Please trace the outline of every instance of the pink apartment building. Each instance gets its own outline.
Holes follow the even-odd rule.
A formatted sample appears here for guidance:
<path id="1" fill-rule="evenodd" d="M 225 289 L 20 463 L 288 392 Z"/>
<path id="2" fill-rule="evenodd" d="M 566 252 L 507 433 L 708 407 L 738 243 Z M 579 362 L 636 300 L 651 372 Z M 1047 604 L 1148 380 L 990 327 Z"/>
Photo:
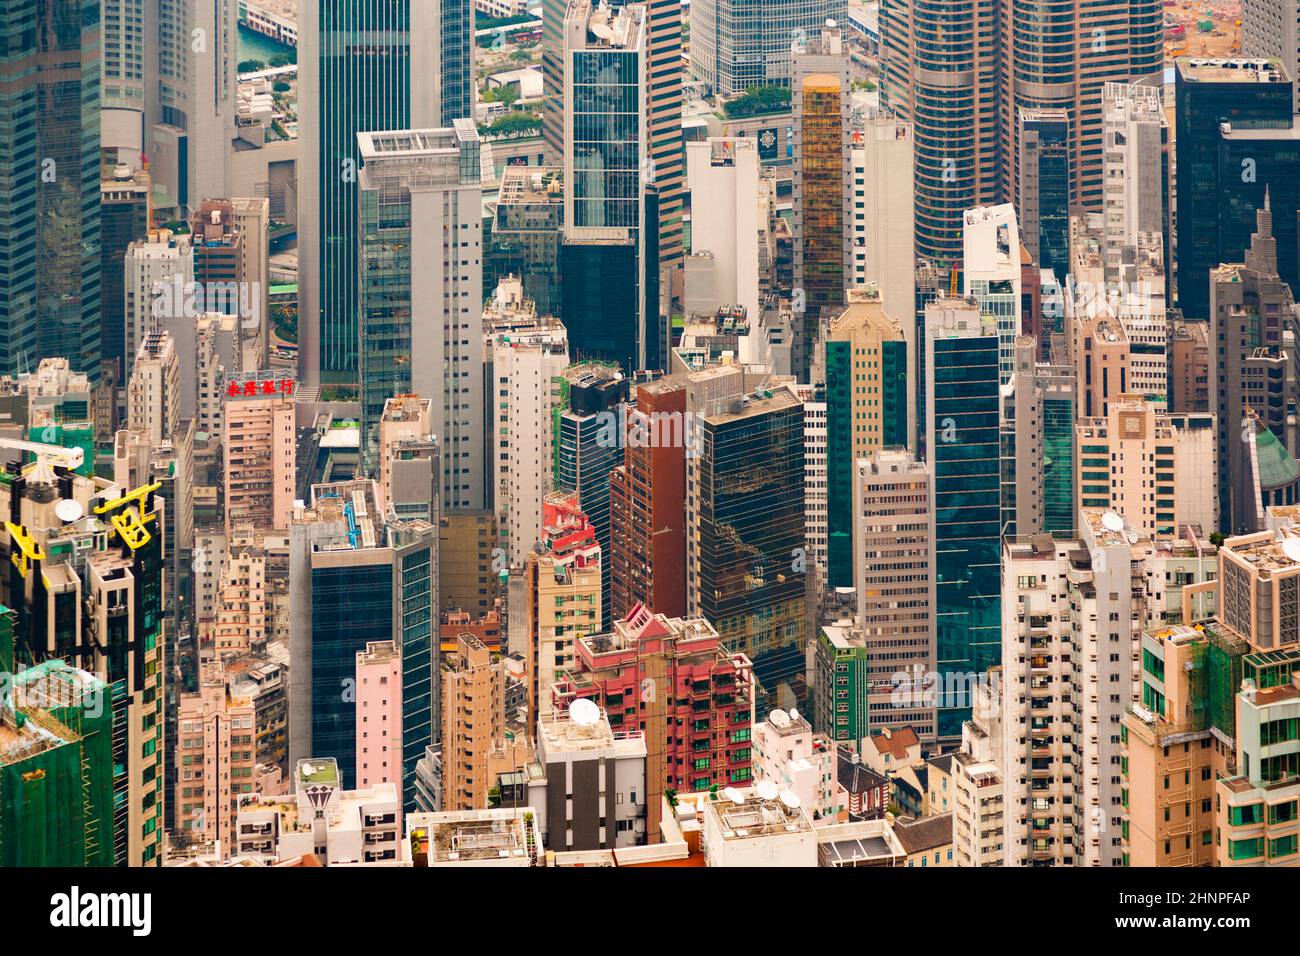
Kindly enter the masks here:
<path id="1" fill-rule="evenodd" d="M 226 391 L 224 447 L 226 530 L 228 534 L 237 525 L 250 523 L 259 530 L 287 530 L 292 516 L 296 479 L 295 388 L 294 380 L 275 377 L 278 373 L 262 372 L 229 380 Z"/>
<path id="2" fill-rule="evenodd" d="M 366 651 L 356 653 L 356 763 L 357 789 L 361 790 L 382 783 L 393 783 L 401 793 L 402 780 L 402 664 L 399 650 L 393 641 L 367 642 Z"/>

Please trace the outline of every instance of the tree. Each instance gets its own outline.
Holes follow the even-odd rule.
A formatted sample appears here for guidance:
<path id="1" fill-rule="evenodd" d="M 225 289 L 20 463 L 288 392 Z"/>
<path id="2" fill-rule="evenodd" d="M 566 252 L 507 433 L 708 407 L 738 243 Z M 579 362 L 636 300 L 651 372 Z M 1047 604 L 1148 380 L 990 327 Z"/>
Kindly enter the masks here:
<path id="1" fill-rule="evenodd" d="M 267 66 L 263 61 L 256 59 L 249 59 L 238 62 L 237 72 L 241 74 L 263 71 Z"/>
<path id="2" fill-rule="evenodd" d="M 790 108 L 791 94 L 788 88 L 777 85 L 754 86 L 739 97 L 724 104 L 724 113 L 727 118 L 742 118 L 771 113 L 783 112 Z"/>

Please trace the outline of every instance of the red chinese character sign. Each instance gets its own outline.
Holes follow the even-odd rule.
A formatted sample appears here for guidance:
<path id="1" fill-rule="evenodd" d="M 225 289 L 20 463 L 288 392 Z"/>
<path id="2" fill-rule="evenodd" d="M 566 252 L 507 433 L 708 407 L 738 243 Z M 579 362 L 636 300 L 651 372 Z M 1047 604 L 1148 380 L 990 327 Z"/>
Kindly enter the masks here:
<path id="1" fill-rule="evenodd" d="M 295 379 L 277 377 L 276 373 L 268 371 L 266 372 L 254 373 L 229 381 L 226 386 L 227 398 L 264 397 L 271 397 L 279 395 L 291 397 L 295 394 L 296 384 Z"/>

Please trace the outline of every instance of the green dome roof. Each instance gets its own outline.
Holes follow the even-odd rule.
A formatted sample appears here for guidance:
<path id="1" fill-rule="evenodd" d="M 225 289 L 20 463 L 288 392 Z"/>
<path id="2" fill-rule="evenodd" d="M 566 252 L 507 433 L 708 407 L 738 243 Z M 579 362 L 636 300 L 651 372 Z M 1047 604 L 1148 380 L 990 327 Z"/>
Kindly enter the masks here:
<path id="1" fill-rule="evenodd" d="M 1262 428 L 1256 432 L 1255 441 L 1261 487 L 1266 489 L 1277 488 L 1295 481 L 1300 475 L 1300 465 L 1269 429 Z"/>

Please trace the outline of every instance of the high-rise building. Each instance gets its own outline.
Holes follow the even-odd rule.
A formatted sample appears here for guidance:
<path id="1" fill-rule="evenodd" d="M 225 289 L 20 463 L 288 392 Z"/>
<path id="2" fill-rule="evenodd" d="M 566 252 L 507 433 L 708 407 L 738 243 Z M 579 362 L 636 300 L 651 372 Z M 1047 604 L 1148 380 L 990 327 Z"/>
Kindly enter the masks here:
<path id="1" fill-rule="evenodd" d="M 1168 236 L 1169 232 L 1169 132 L 1161 86 L 1144 84 L 1107 83 L 1103 89 L 1104 177 L 1104 228 L 1105 264 L 1108 277 L 1118 271 L 1148 235 Z M 1162 274 L 1168 276 L 1167 261 L 1162 264 Z M 1162 242 L 1166 257 L 1171 243 Z"/>
<path id="2" fill-rule="evenodd" d="M 566 369 L 560 381 L 560 393 L 555 419 L 553 487 L 576 493 L 579 505 L 590 521 L 603 555 L 610 552 L 610 473 L 624 459 L 623 444 L 626 431 L 626 401 L 628 397 L 628 380 L 612 366 L 581 362 Z M 608 607 L 610 600 L 610 570 L 607 562 L 602 565 L 602 606 Z"/>
<path id="3" fill-rule="evenodd" d="M 288 531 L 293 511 L 297 486 L 296 396 L 293 380 L 278 378 L 273 372 L 234 377 L 228 379 L 224 414 L 224 499 L 227 534 L 236 525 L 248 523 L 264 530 Z"/>
<path id="4" fill-rule="evenodd" d="M 561 169 L 552 167 L 506 166 L 502 173 L 490 236 L 485 242 L 483 277 L 485 298 L 493 294 L 500 280 L 507 276 L 517 276 L 523 285 L 522 296 L 534 302 L 537 314 L 543 316 L 559 315 L 561 307 L 560 247 L 563 239 L 563 185 Z"/>
<path id="5" fill-rule="evenodd" d="M 867 646 L 861 627 L 846 619 L 820 625 L 813 651 L 813 684 L 807 709 L 813 716 L 812 724 L 815 730 L 835 742 L 843 742 L 856 750 L 870 734 L 868 708 L 870 680 Z"/>
<path id="6" fill-rule="evenodd" d="M 484 418 L 483 395 L 484 342 L 480 329 L 482 302 L 482 225 L 479 136 L 471 120 L 459 119 L 449 128 L 358 133 L 359 203 L 358 355 L 367 459 L 373 461 L 377 427 L 387 398 L 410 391 L 432 399 L 432 430 L 442 447 L 443 506 L 450 511 L 485 507 Z"/>
<path id="7" fill-rule="evenodd" d="M 1292 125 L 1293 77 L 1280 66 L 1263 61 L 1191 59 L 1184 57 L 1175 62 L 1176 244 L 1174 254 L 1176 301 L 1187 319 L 1210 319 L 1210 271 L 1221 263 L 1238 261 L 1249 243 L 1254 224 L 1250 219 L 1229 232 L 1224 230 L 1224 209 L 1238 204 L 1248 216 L 1262 205 L 1266 187 L 1294 177 L 1295 170 L 1268 164 L 1259 149 L 1266 137 L 1285 134 Z M 1242 157 L 1253 162 L 1227 166 L 1219 150 L 1225 134 L 1224 123 L 1234 137 L 1249 136 L 1255 140 L 1254 152 Z M 1295 216 L 1289 224 L 1279 223 L 1279 236 L 1290 236 L 1289 249 L 1279 244 L 1279 270 L 1286 281 L 1296 278 Z M 1283 197 L 1276 193 L 1273 200 L 1280 203 Z"/>
<path id="8" fill-rule="evenodd" d="M 687 407 L 699 432 L 700 454 L 687 458 L 687 614 L 708 619 L 728 646 L 746 654 L 754 662 L 756 680 L 766 706 L 794 706 L 802 700 L 805 680 L 803 662 L 807 608 L 804 499 L 804 408 L 792 388 L 753 378 L 736 366 L 716 366 L 691 374 L 687 386 Z"/>
<path id="9" fill-rule="evenodd" d="M 193 259 L 190 235 L 174 234 L 165 229 L 150 232 L 147 237 L 131 242 L 125 253 L 124 343 L 126 363 L 124 377 L 129 380 L 136 355 L 146 335 L 172 321 L 193 323 L 195 317 L 191 308 L 196 304 L 189 295 L 193 289 Z"/>
<path id="10" fill-rule="evenodd" d="M 1019 191 L 1016 209 L 1022 231 L 1022 239 L 1031 256 L 1040 268 L 1067 272 L 1069 263 L 1068 228 L 1070 197 L 1070 119 L 1068 110 L 1057 108 L 1024 108 L 1020 109 L 1018 135 L 1020 144 Z"/>
<path id="11" fill-rule="evenodd" d="M 359 133 L 367 131 L 424 130 L 450 127 L 456 119 L 468 117 L 471 104 L 469 6 L 464 0 L 424 3 L 371 0 L 307 0 L 299 9 L 298 84 L 299 141 L 297 222 L 299 250 L 299 365 L 304 385 L 358 381 L 358 306 L 361 282 L 357 267 L 362 232 L 357 184 L 361 161 Z M 479 291 L 470 301 L 477 307 Z"/>
<path id="12" fill-rule="evenodd" d="M 521 565 L 541 537 L 543 498 L 554 487 L 553 470 L 557 452 L 555 417 L 560 411 L 558 380 L 570 364 L 566 331 L 557 318 L 537 314 L 531 302 L 519 299 L 523 287 L 517 278 L 503 279 L 484 315 L 490 373 L 492 431 L 491 458 L 493 504 L 497 514 L 498 543 L 510 565 Z"/>
<path id="13" fill-rule="evenodd" d="M 100 252 L 101 272 L 101 360 L 106 366 L 112 362 L 111 382 L 118 387 L 125 383 L 127 361 L 125 339 L 125 256 L 130 243 L 146 237 L 149 229 L 149 210 L 151 183 L 148 172 L 144 170 L 133 171 L 122 163 L 113 168 L 112 175 L 101 182 L 100 216 L 101 220 Z"/>
<path id="14" fill-rule="evenodd" d="M 393 641 L 400 649 L 402 665 L 402 783 L 398 799 L 414 805 L 415 766 L 436 739 L 440 712 L 438 678 L 439 646 L 436 631 L 438 543 L 434 524 L 419 519 L 405 520 L 378 515 L 374 482 L 358 481 L 312 485 L 310 501 L 304 506 L 295 505 L 289 547 L 290 677 L 290 763 L 295 765 L 315 748 L 335 752 L 343 779 L 355 779 L 355 703 L 356 655 L 374 641 Z"/>
<path id="15" fill-rule="evenodd" d="M 1077 504 L 1074 487 L 1075 465 L 1074 435 L 1077 406 L 1074 368 L 1037 362 L 1038 343 L 1029 335 L 1016 338 L 1016 363 L 1011 396 L 1004 396 L 1004 402 L 1012 405 L 1012 413 L 1003 415 L 1004 444 L 1003 453 L 1014 465 L 1003 476 L 1004 534 L 1021 535 L 1044 533 L 1054 536 L 1068 536 L 1073 533 Z M 1009 429 L 1010 445 L 1005 441 Z"/>
<path id="16" fill-rule="evenodd" d="M 787 0 L 763 0 L 757 4 L 723 0 L 704 0 L 690 6 L 690 71 L 693 78 L 705 84 L 714 95 L 729 97 L 764 85 L 789 85 L 792 77 L 791 40 L 816 34 L 830 20 L 846 22 L 848 5 L 844 0 L 815 0 L 809 4 Z"/>
<path id="17" fill-rule="evenodd" d="M 1178 537 L 1189 524 L 1205 535 L 1218 526 L 1218 497 L 1216 490 L 1217 436 L 1213 417 L 1207 413 L 1172 416 L 1138 396 L 1120 395 L 1110 402 L 1106 417 L 1080 417 L 1075 427 L 1078 456 L 1074 497 L 1080 508 L 1099 508 L 1117 511 L 1146 539 Z"/>
<path id="18" fill-rule="evenodd" d="M 943 684 L 937 695 L 939 739 L 958 739 L 962 721 L 969 717 L 971 683 L 1000 660 L 999 577 L 1000 519 L 999 337 L 996 319 L 982 313 L 976 300 L 940 298 L 926 306 L 926 441 L 931 467 L 931 503 L 935 524 L 937 671 Z"/>
<path id="19" fill-rule="evenodd" d="M 881 449 L 856 462 L 854 473 L 853 535 L 857 620 L 867 657 L 867 720 L 869 729 L 912 727 L 921 739 L 934 742 L 936 735 L 934 690 L 931 684 L 935 666 L 935 612 L 936 592 L 934 536 L 934 516 L 930 509 L 930 469 L 904 449 Z"/>
<path id="20" fill-rule="evenodd" d="M 1300 21 L 1294 0 L 1243 0 L 1241 8 L 1241 54 L 1246 57 L 1276 60 L 1280 62 L 1287 75 L 1293 79 L 1300 75 Z M 1293 110 L 1300 115 L 1300 89 L 1296 90 Z"/>
<path id="21" fill-rule="evenodd" d="M 966 209 L 999 201 L 999 150 L 1000 146 L 998 84 L 1000 75 L 998 24 L 1002 14 L 998 0 L 978 0 L 970 5 L 918 4 L 910 0 L 883 0 L 879 14 L 881 54 L 881 100 L 914 130 L 916 159 L 915 184 L 916 255 L 944 266 L 957 261 L 962 255 L 962 216 Z"/>
<path id="22" fill-rule="evenodd" d="M 793 185 L 794 231 L 794 331 L 792 346 L 792 370 L 798 382 L 810 382 L 810 370 L 814 364 L 822 309 L 844 305 L 846 288 L 853 282 L 852 231 L 848 220 L 853 190 L 849 146 L 850 104 L 850 64 L 840 31 L 830 24 L 818 34 L 793 44 L 792 106 L 794 119 L 794 162 Z"/>
<path id="23" fill-rule="evenodd" d="M 1175 412 L 1205 412 L 1210 410 L 1210 356 L 1209 347 L 1211 326 L 1209 322 L 1184 320 L 1178 310 L 1173 310 L 1170 319 L 1168 362 L 1170 370 L 1169 393 L 1169 410 Z"/>
<path id="24" fill-rule="evenodd" d="M 645 5 L 595 6 L 588 0 L 573 0 L 565 13 L 563 38 L 562 159 L 564 178 L 564 245 L 561 251 L 562 313 L 574 358 L 618 362 L 627 374 L 640 368 L 666 368 L 666 332 L 660 306 L 660 194 L 650 175 L 652 131 L 650 122 L 649 11 Z M 680 182 L 680 157 L 675 175 Z"/>
<path id="25" fill-rule="evenodd" d="M 909 368 L 907 343 L 898 323 L 885 311 L 879 298 L 872 289 L 851 292 L 849 304 L 830 318 L 825 345 L 825 389 L 827 448 L 826 469 L 828 587 L 852 586 L 856 561 L 853 527 L 855 509 L 854 478 L 856 463 L 882 447 L 914 447 L 908 419 Z"/>
<path id="26" fill-rule="evenodd" d="M 757 142 L 750 139 L 711 138 L 686 145 L 686 160 L 692 207 L 691 262 L 688 273 L 686 294 L 692 308 L 711 313 L 726 306 L 741 306 L 751 320 L 760 315 L 760 222 L 766 227 L 765 210 L 760 208 L 759 191 L 760 167 Z M 740 362 L 759 361 L 758 337 L 743 336 L 740 341 Z"/>
<path id="27" fill-rule="evenodd" d="M 379 423 L 379 484 L 378 491 L 381 496 L 381 508 L 387 513 L 390 509 L 398 518 L 417 518 L 436 523 L 439 517 L 442 480 L 439 464 L 439 445 L 432 431 L 432 402 L 415 395 L 403 395 L 388 399 Z"/>
<path id="28" fill-rule="evenodd" d="M 697 452 L 686 408 L 686 381 L 683 375 L 673 375 L 637 386 L 634 403 L 627 406 L 629 435 L 640 435 L 641 440 L 625 440 L 623 461 L 610 472 L 610 547 L 606 559 L 610 567 L 610 620 L 622 619 L 637 603 L 668 617 L 683 617 L 686 607 L 686 523 L 683 505 L 686 495 L 686 459 Z"/>
<path id="29" fill-rule="evenodd" d="M 1021 333 L 1022 279 L 1021 245 L 1015 207 L 1011 203 L 967 210 L 963 219 L 963 294 L 978 301 L 981 314 L 995 318 L 999 341 L 999 384 L 1007 385 L 1014 371 L 1016 337 Z"/>
<path id="30" fill-rule="evenodd" d="M 589 519 L 578 507 L 573 495 L 558 491 L 546 496 L 539 546 L 528 555 L 519 574 L 512 573 L 510 585 L 510 651 L 524 656 L 528 678 L 528 714 L 544 714 L 552 712 L 550 685 L 574 667 L 577 639 L 602 631 L 604 618 L 601 590 L 602 552 Z"/>
<path id="31" fill-rule="evenodd" d="M 238 316 L 242 368 L 265 368 L 270 362 L 268 297 L 269 267 L 268 233 L 270 218 L 268 198 L 224 199 L 214 197 L 202 200 L 190 222 L 194 263 L 194 278 L 203 292 L 204 312 Z"/>
<path id="32" fill-rule="evenodd" d="M 638 605 L 628 618 L 615 622 L 612 631 L 579 638 L 576 647 L 576 666 L 553 685 L 556 710 L 566 709 L 575 699 L 590 699 L 606 711 L 613 732 L 639 731 L 645 736 L 646 836 L 649 843 L 659 843 L 662 802 L 666 788 L 685 793 L 752 780 L 751 728 L 754 718 L 754 689 L 751 663 L 744 653 L 728 649 L 724 640 L 705 618 L 667 618 Z"/>
<path id="33" fill-rule="evenodd" d="M 441 675 L 442 687 L 442 810 L 469 810 L 487 808 L 489 781 L 487 771 L 487 754 L 494 741 L 504 735 L 505 668 L 502 661 L 494 656 L 482 642 L 471 633 L 458 635 L 456 652 L 444 659 Z"/>
<path id="34" fill-rule="evenodd" d="M 1235 533 L 1262 530 L 1262 507 L 1250 467 L 1251 454 L 1245 440 L 1258 437 L 1259 427 L 1246 414 L 1250 408 L 1266 423 L 1269 419 L 1267 402 L 1259 402 L 1267 394 L 1250 375 L 1257 358 L 1266 362 L 1269 351 L 1281 347 L 1286 329 L 1283 323 L 1295 304 L 1291 287 L 1279 276 L 1278 247 L 1272 233 L 1273 217 L 1268 202 L 1257 211 L 1257 226 L 1242 262 L 1219 265 L 1210 272 L 1210 338 L 1214 359 L 1210 368 L 1210 394 L 1216 396 L 1219 458 L 1218 486 L 1220 530 Z M 1298 449 L 1288 449 L 1293 457 Z"/>
<path id="35" fill-rule="evenodd" d="M 1161 8 L 1157 0 L 1125 0 L 1097 5 L 1071 0 L 1048 11 L 1001 0 L 983 0 L 964 6 L 919 4 L 908 0 L 884 0 L 880 12 L 883 101 L 915 126 L 917 145 L 917 251 L 922 257 L 946 264 L 959 259 L 961 218 L 964 210 L 1001 201 L 1022 207 L 1020 176 L 1036 166 L 1023 156 L 1025 133 L 1041 148 L 1040 131 L 1025 126 L 1024 111 L 1065 110 L 1068 117 L 1068 204 L 1100 208 L 1103 201 L 1102 89 L 1107 81 L 1130 82 L 1158 76 L 1163 64 Z"/>
<path id="36" fill-rule="evenodd" d="M 899 319 L 908 342 L 909 368 L 915 368 L 915 327 L 910 318 L 915 308 L 915 192 L 913 187 L 915 163 L 915 143 L 912 126 L 885 108 L 868 109 L 859 131 L 856 127 L 849 137 L 853 192 L 851 225 L 852 265 L 851 286 L 862 288 L 875 284 L 886 312 Z M 915 430 L 915 421 L 909 420 L 909 434 Z"/>
<path id="37" fill-rule="evenodd" d="M 62 867 L 111 866 L 114 862 L 113 803 L 113 731 L 115 720 L 108 685 L 94 675 L 54 658 L 9 676 L 13 683 L 0 702 L 0 865 L 7 867 Z M 0 663 L 12 668 L 12 612 L 5 608 L 0 614 Z"/>
<path id="38" fill-rule="evenodd" d="M 59 657 L 108 685 L 106 707 L 112 713 L 111 810 L 106 812 L 98 840 L 111 847 L 112 863 L 119 866 L 156 866 L 162 863 L 163 806 L 166 801 L 163 770 L 168 743 L 164 729 L 165 622 L 170 620 L 164 612 L 164 527 L 170 518 L 156 482 L 128 491 L 105 479 L 76 475 L 46 453 L 11 481 L 0 484 L 0 508 L 14 517 L 0 536 L 12 558 L 15 570 L 0 589 L 0 603 L 14 610 L 14 664 L 20 668 Z M 66 523 L 55 510 L 77 509 L 85 519 Z"/>
<path id="39" fill-rule="evenodd" d="M 403 676 L 400 646 L 392 641 L 369 642 L 364 650 L 356 653 L 355 699 L 356 705 L 356 762 L 358 787 L 362 789 L 384 783 L 401 787 L 403 762 L 402 747 Z"/>
<path id="40" fill-rule="evenodd" d="M 180 364 L 172 337 L 168 332 L 149 332 L 140 344 L 127 390 L 128 425 L 132 430 L 141 432 L 148 443 L 158 446 L 177 437 L 181 415 Z"/>
<path id="41" fill-rule="evenodd" d="M 100 165 L 99 161 L 100 55 L 99 0 L 31 0 L 6 7 L 3 31 L 6 53 L 0 71 L 0 83 L 7 91 L 0 109 L 0 127 L 6 130 L 0 160 L 9 175 L 0 191 L 0 214 L 5 282 L 0 294 L 0 369 L 9 374 L 32 369 L 42 356 L 67 356 L 74 370 L 84 372 L 97 382 L 100 372 Z"/>

